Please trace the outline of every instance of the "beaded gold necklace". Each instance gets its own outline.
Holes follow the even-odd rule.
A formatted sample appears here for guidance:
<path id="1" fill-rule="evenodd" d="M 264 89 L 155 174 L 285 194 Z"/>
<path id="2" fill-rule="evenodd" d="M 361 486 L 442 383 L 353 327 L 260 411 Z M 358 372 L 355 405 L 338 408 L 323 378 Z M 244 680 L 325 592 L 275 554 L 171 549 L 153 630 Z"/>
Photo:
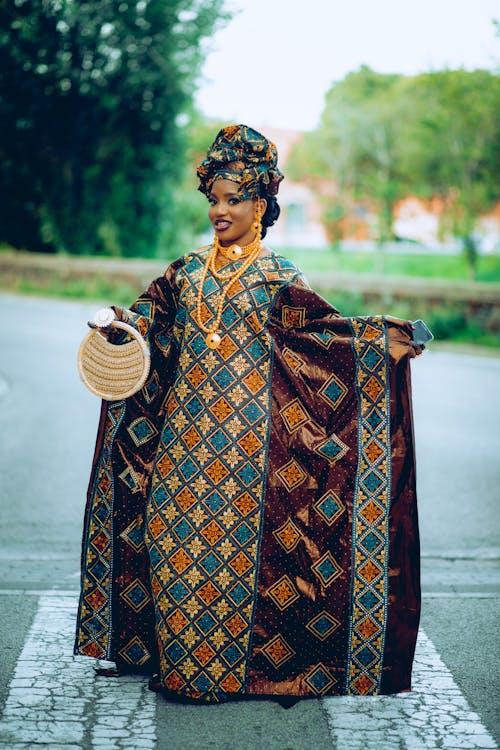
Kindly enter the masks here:
<path id="1" fill-rule="evenodd" d="M 197 298 L 197 305 L 196 309 L 197 321 L 200 327 L 207 335 L 205 339 L 207 346 L 213 349 L 218 347 L 221 343 L 220 326 L 225 300 L 230 290 L 260 254 L 262 249 L 259 232 L 251 243 L 243 247 L 232 245 L 227 248 L 221 246 L 217 237 L 214 238 L 213 245 L 208 255 L 203 271 Z M 207 326 L 202 322 L 202 305 L 204 284 L 209 270 L 222 282 L 227 281 L 226 285 L 222 287 L 215 320 L 211 325 Z M 245 258 L 241 266 L 233 271 L 220 272 L 216 267 L 216 260 L 219 253 L 230 260 Z"/>

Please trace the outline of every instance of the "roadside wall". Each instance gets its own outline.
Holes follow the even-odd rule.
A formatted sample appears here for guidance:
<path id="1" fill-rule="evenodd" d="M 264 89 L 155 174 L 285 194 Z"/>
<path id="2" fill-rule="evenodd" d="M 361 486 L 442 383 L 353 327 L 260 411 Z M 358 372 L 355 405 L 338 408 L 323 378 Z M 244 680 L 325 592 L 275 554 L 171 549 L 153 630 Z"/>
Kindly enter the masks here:
<path id="1" fill-rule="evenodd" d="M 441 280 L 404 277 L 322 272 L 307 274 L 310 285 L 334 304 L 339 299 L 339 307 L 346 315 L 353 315 L 356 311 L 344 309 L 340 302 L 350 299 L 353 305 L 358 301 L 378 312 L 406 317 L 428 316 L 433 311 L 444 310 L 463 317 L 483 331 L 500 333 L 500 284 L 469 282 L 449 282 Z M 152 279 L 163 274 L 166 266 L 165 261 L 105 259 L 40 255 L 25 253 L 0 253 L 0 287 L 11 291 L 53 294 L 58 292 L 63 296 L 95 298 L 118 302 L 131 301 L 145 289 Z M 117 289 L 121 290 L 120 301 L 113 297 Z"/>

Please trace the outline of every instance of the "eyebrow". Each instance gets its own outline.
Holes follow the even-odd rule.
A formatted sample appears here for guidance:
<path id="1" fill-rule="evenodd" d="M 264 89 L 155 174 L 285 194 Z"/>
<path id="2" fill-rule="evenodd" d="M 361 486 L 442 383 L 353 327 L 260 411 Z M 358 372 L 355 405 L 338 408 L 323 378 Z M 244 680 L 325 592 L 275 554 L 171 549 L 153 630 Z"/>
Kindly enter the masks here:
<path id="1" fill-rule="evenodd" d="M 236 192 L 228 192 L 224 193 L 222 197 L 240 197 L 240 195 L 239 191 L 234 191 Z M 209 196 L 210 197 L 217 198 L 217 197 L 212 191 Z"/>

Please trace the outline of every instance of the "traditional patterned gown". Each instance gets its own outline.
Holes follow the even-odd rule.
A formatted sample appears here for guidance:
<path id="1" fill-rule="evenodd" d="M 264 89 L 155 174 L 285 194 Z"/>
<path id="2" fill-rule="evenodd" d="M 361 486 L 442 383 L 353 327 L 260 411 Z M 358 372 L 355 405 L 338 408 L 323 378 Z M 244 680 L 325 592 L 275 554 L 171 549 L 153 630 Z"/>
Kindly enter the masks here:
<path id="1" fill-rule="evenodd" d="M 82 585 L 75 653 L 115 660 L 121 669 L 159 671 L 166 690 L 207 701 L 262 694 L 309 696 L 392 693 L 410 689 L 410 675 L 420 610 L 419 563 L 409 365 L 411 324 L 381 317 L 345 318 L 309 288 L 292 262 L 275 254 L 256 260 L 229 293 L 222 316 L 222 342 L 217 349 L 208 349 L 196 316 L 197 296 L 208 248 L 179 258 L 129 311 L 129 318 L 149 342 L 152 358 L 150 377 L 141 391 L 127 400 L 103 404 L 87 506 L 82 559 Z M 221 282 L 208 275 L 204 287 L 203 322 L 215 320 Z"/>

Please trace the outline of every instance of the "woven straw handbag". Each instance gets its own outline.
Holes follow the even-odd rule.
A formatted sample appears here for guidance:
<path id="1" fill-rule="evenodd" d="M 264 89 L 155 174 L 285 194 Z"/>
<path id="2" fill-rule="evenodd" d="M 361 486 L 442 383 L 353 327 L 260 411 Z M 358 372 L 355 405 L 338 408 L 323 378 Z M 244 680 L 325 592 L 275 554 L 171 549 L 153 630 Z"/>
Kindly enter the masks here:
<path id="1" fill-rule="evenodd" d="M 143 338 L 137 330 L 127 323 L 115 319 L 111 324 L 112 328 L 122 329 L 129 334 L 131 340 L 121 344 L 114 344 L 107 340 L 98 328 L 91 329 L 82 342 L 78 354 L 78 367 L 80 376 L 85 386 L 94 394 L 105 400 L 112 401 L 124 399 L 134 394 L 142 388 L 149 374 L 150 362 L 150 354 L 148 346 Z"/>

